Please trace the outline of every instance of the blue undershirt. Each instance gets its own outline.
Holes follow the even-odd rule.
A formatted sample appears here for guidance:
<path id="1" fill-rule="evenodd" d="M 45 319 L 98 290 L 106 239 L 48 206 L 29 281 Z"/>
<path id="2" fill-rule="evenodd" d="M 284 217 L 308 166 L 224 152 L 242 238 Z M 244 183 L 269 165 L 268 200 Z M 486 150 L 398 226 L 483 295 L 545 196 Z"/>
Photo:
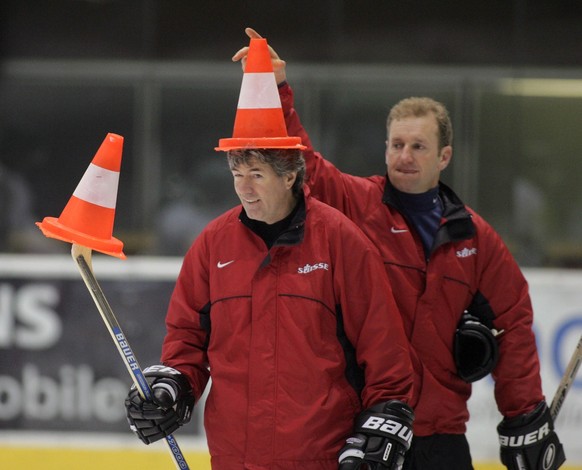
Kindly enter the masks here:
<path id="1" fill-rule="evenodd" d="M 443 211 L 443 207 L 439 195 L 439 188 L 436 187 L 426 192 L 420 194 L 404 193 L 394 188 L 396 194 L 403 208 L 406 217 L 416 230 L 422 241 L 426 258 L 428 259 L 439 227 Z"/>

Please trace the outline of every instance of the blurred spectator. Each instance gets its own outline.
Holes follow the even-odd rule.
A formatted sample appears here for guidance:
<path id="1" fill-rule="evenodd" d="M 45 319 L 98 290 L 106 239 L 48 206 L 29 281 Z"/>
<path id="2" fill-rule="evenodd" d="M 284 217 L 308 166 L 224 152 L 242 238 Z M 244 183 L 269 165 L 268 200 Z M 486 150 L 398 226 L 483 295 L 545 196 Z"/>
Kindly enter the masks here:
<path id="1" fill-rule="evenodd" d="M 13 171 L 0 161 L 0 252 L 14 252 L 14 253 L 55 251 L 52 243 L 48 243 L 46 239 L 34 224 L 39 219 L 33 213 L 32 207 L 33 193 L 28 183 L 23 176 Z"/>

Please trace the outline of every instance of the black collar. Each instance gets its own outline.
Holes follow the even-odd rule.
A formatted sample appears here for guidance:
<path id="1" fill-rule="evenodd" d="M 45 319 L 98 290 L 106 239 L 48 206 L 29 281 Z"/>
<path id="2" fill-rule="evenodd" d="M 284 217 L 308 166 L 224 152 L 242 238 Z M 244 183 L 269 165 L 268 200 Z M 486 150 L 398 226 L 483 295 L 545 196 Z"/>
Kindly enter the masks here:
<path id="1" fill-rule="evenodd" d="M 443 205 L 443 222 L 437 234 L 437 238 L 435 241 L 435 247 L 444 243 L 458 241 L 471 238 L 475 235 L 476 231 L 471 215 L 459 197 L 450 187 L 439 181 L 438 189 L 438 193 Z M 405 211 L 396 193 L 396 190 L 390 182 L 387 176 L 382 201 L 404 215 Z"/>
<path id="2" fill-rule="evenodd" d="M 289 215 L 280 221 L 273 224 L 269 224 L 249 218 L 243 208 L 242 209 L 239 218 L 244 225 L 264 240 L 268 248 L 272 246 L 293 245 L 300 243 L 303 239 L 304 233 L 304 227 L 306 211 L 305 200 L 302 194 L 295 207 Z"/>

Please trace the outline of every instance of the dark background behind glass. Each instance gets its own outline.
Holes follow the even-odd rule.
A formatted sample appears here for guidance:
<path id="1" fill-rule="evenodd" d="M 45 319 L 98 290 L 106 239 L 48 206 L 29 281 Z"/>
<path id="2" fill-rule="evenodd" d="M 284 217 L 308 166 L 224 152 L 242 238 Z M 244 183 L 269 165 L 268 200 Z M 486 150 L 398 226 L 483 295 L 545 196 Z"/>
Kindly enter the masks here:
<path id="1" fill-rule="evenodd" d="M 114 233 L 125 242 L 127 254 L 181 255 L 209 220 L 236 203 L 224 155 L 213 151 L 219 138 L 231 136 L 242 75 L 239 65 L 230 63 L 231 55 L 249 42 L 242 29 L 251 25 L 264 35 L 288 63 L 288 76 L 296 93 L 296 105 L 317 149 L 346 172 L 362 175 L 384 173 L 385 114 L 397 100 L 412 95 L 429 95 L 447 104 L 455 126 L 454 160 L 442 178 L 499 231 L 522 266 L 582 267 L 582 194 L 578 182 L 582 167 L 582 146 L 579 129 L 582 118 L 582 3 L 578 1 L 409 1 L 234 2 L 155 0 L 31 1 L 4 0 L 0 8 L 0 188 L 0 252 L 54 252 L 69 249 L 63 244 L 43 238 L 33 222 L 60 214 L 107 132 L 122 134 L 125 140 Z M 549 93 L 536 96 L 503 87 L 506 79 L 568 79 L 574 90 L 562 97 Z"/>

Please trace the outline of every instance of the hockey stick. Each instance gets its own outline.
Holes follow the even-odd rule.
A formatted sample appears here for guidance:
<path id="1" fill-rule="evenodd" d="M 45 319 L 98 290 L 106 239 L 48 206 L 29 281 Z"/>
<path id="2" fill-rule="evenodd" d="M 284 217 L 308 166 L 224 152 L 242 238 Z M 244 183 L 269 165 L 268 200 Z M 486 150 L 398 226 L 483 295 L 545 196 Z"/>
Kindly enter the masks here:
<path id="1" fill-rule="evenodd" d="M 71 254 L 77 265 L 83 279 L 109 331 L 130 375 L 141 396 L 147 400 L 152 400 L 152 393 L 134 354 L 112 310 L 106 298 L 93 273 L 91 259 L 92 249 L 73 243 Z M 182 469 L 189 470 L 189 467 L 174 437 L 170 434 L 165 439 L 177 469 Z"/>
<path id="2" fill-rule="evenodd" d="M 573 383 L 582 360 L 582 334 L 570 360 L 550 406 L 550 413 L 554 421 L 556 420 L 567 394 Z"/>

